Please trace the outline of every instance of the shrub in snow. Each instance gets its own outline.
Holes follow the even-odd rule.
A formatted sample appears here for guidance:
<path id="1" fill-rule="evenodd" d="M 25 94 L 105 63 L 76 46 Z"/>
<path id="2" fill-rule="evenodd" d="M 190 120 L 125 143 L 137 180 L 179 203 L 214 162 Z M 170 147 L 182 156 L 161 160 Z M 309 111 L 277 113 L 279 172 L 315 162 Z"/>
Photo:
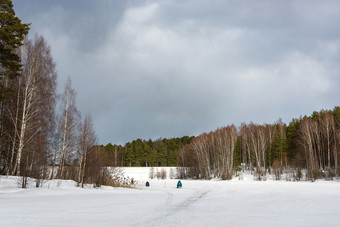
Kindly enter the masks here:
<path id="1" fill-rule="evenodd" d="M 169 173 L 170 180 L 171 179 L 175 179 L 176 178 L 176 174 L 174 169 L 172 168 L 170 168 Z"/>
<path id="2" fill-rule="evenodd" d="M 152 166 L 150 169 L 149 177 L 150 179 L 154 179 L 154 169 Z"/>
<path id="3" fill-rule="evenodd" d="M 161 170 L 161 179 L 166 179 L 167 177 L 167 172 L 163 167 Z"/>

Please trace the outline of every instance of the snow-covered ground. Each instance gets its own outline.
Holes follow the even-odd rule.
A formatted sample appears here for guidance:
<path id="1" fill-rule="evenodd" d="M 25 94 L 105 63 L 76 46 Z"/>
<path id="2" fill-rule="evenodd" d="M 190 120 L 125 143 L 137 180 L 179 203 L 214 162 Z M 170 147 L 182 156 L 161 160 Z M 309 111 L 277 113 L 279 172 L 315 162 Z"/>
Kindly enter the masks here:
<path id="1" fill-rule="evenodd" d="M 133 189 L 104 187 L 94 189 L 90 186 L 83 189 L 75 187 L 75 182 L 55 180 L 44 182 L 43 187 L 36 189 L 33 181 L 28 189 L 19 188 L 20 180 L 15 177 L 0 176 L 0 226 L 340 226 L 340 182 L 331 181 L 303 182 L 269 181 L 262 182 L 254 181 L 251 176 L 244 175 L 242 182 L 237 179 L 230 181 L 205 181 L 183 180 L 183 189 L 176 189 L 177 180 L 167 178 L 166 180 L 148 179 L 150 170 L 146 168 L 124 168 L 125 175 L 135 180 L 137 188 Z M 150 181 L 150 187 L 144 187 L 146 181 Z"/>

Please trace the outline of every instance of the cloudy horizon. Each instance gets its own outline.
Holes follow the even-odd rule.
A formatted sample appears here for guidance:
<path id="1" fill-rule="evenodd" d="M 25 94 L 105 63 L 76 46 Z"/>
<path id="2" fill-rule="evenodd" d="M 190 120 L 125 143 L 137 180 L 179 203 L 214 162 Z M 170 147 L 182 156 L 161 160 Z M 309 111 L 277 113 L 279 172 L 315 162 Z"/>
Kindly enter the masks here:
<path id="1" fill-rule="evenodd" d="M 32 23 L 30 34 L 42 34 L 51 47 L 53 57 L 57 65 L 58 79 L 58 91 L 61 92 L 68 76 L 72 79 L 73 86 L 77 92 L 77 105 L 82 114 L 91 113 L 100 144 L 114 143 L 123 144 L 137 138 L 148 139 L 166 138 L 196 135 L 230 124 L 240 125 L 241 122 L 272 123 L 280 118 L 287 123 L 294 118 L 324 109 L 331 109 L 339 105 L 340 89 L 340 2 L 334 1 L 206 1 L 198 0 L 184 1 L 164 1 L 147 0 L 143 1 L 77 0 L 73 1 L 31 0 L 13 0 L 16 15 L 25 23 Z"/>

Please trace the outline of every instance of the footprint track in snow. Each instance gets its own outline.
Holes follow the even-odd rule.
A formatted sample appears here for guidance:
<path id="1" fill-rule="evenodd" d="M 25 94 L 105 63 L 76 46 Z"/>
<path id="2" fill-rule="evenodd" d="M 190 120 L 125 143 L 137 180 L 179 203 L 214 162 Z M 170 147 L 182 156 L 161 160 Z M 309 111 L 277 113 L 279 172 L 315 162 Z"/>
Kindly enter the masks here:
<path id="1" fill-rule="evenodd" d="M 142 225 L 149 226 L 161 226 L 161 223 L 165 223 L 170 224 L 166 220 L 174 216 L 182 211 L 187 209 L 194 203 L 195 203 L 205 197 L 211 190 L 210 188 L 208 189 L 198 190 L 194 189 L 194 192 L 188 196 L 185 200 L 176 204 L 173 204 L 173 202 L 174 194 L 170 192 L 166 191 L 168 195 L 166 203 L 166 209 L 164 209 L 164 213 L 163 213 L 152 219 L 142 224 Z"/>

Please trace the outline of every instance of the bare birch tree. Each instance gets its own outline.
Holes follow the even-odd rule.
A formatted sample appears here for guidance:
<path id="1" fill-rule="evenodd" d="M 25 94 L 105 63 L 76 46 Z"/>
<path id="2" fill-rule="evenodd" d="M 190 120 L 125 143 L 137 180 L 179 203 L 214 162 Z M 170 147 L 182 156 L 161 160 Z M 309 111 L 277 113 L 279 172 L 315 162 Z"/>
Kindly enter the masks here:
<path id="1" fill-rule="evenodd" d="M 91 116 L 87 114 L 84 119 L 84 120 L 81 125 L 81 133 L 79 138 L 80 152 L 79 175 L 78 173 L 78 186 L 80 183 L 83 188 L 84 182 L 84 178 L 86 166 L 87 158 L 87 154 L 91 148 L 95 146 L 97 142 L 97 141 L 95 133 Z"/>
<path id="2" fill-rule="evenodd" d="M 319 119 L 321 131 L 326 141 L 326 147 L 327 163 L 327 167 L 329 171 L 331 168 L 331 145 L 333 141 L 336 143 L 333 136 L 335 127 L 334 117 L 329 113 L 327 112 L 323 112 L 325 113 L 321 113 L 320 119 Z M 334 153 L 333 158 L 334 159 L 336 159 L 336 153 Z"/>
<path id="3" fill-rule="evenodd" d="M 59 163 L 59 167 L 57 176 L 62 179 L 65 178 L 65 166 L 69 160 L 72 156 L 76 149 L 76 143 L 77 129 L 79 125 L 80 114 L 76 106 L 76 94 L 75 90 L 71 86 L 71 80 L 69 77 L 68 79 L 62 99 L 61 107 L 62 111 L 61 117 L 59 123 L 63 126 L 59 127 L 62 132 L 58 134 L 62 137 L 60 139 L 61 143 L 60 148 L 61 155 Z"/>
<path id="4" fill-rule="evenodd" d="M 299 132 L 300 143 L 304 149 L 305 152 L 306 162 L 308 173 L 311 178 L 314 178 L 314 172 L 319 169 L 318 168 L 318 164 L 316 154 L 315 147 L 313 147 L 313 132 L 315 132 L 315 124 L 317 123 L 310 119 L 306 118 L 304 118 L 301 123 L 300 127 Z"/>
<path id="5" fill-rule="evenodd" d="M 15 126 L 13 145 L 12 151 L 16 145 L 16 156 L 13 169 L 12 170 L 12 174 L 20 175 L 22 158 L 25 146 L 32 141 L 37 141 L 37 139 L 44 129 L 51 129 L 53 123 L 54 113 L 56 78 L 55 65 L 50 54 L 50 50 L 42 36 L 36 36 L 33 42 L 29 41 L 25 42 L 25 51 L 23 61 L 23 71 L 20 79 L 17 98 L 22 99 L 17 101 L 17 105 L 16 114 L 11 114 L 13 123 Z M 48 134 L 45 134 L 45 140 L 48 140 Z M 17 139 L 17 145 L 14 143 Z"/>
<path id="6" fill-rule="evenodd" d="M 218 171 L 222 179 L 232 179 L 233 169 L 234 151 L 238 134 L 235 126 L 233 124 L 232 126 L 228 126 L 224 128 L 218 129 L 214 134 L 216 138 L 216 148 L 215 152 L 217 153 L 218 161 L 217 159 L 219 169 Z"/>

